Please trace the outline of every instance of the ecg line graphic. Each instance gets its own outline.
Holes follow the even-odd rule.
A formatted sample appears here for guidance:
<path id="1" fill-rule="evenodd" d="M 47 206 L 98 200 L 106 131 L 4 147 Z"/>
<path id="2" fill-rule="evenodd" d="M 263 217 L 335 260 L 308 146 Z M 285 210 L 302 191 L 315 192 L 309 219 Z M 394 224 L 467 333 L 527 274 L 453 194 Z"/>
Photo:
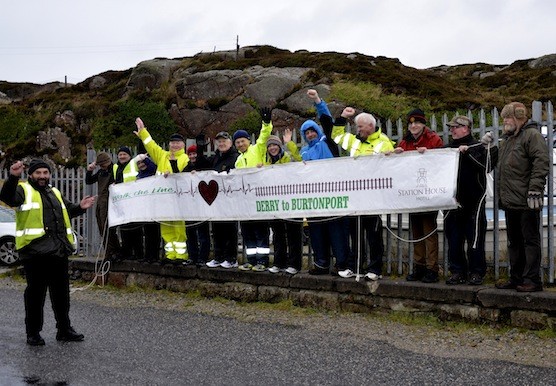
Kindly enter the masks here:
<path id="1" fill-rule="evenodd" d="M 267 196 L 282 195 L 309 194 L 320 193 L 331 193 L 357 191 L 376 190 L 383 190 L 392 189 L 393 185 L 393 179 L 389 177 L 385 178 L 361 179 L 344 181 L 291 184 L 275 185 L 255 188 L 255 195 L 261 197 Z"/>

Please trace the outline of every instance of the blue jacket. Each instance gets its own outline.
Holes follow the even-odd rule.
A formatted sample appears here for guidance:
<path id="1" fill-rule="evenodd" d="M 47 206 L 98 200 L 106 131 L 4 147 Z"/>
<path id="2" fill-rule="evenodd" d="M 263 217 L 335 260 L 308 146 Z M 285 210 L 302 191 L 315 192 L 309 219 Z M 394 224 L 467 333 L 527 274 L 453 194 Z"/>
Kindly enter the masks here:
<path id="1" fill-rule="evenodd" d="M 308 144 L 301 149 L 301 156 L 304 161 L 321 159 L 334 158 L 330 150 L 326 141 L 326 137 L 323 133 L 322 129 L 317 123 L 312 120 L 308 120 L 303 123 L 300 129 L 301 134 L 305 140 Z M 306 129 L 312 129 L 316 131 L 319 137 L 309 142 L 306 137 Z"/>

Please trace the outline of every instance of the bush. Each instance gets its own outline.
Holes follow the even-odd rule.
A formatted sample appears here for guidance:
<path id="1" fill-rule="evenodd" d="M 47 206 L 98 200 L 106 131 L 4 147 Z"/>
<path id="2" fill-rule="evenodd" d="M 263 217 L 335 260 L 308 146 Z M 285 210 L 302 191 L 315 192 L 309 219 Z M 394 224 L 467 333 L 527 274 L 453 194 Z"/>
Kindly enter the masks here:
<path id="1" fill-rule="evenodd" d="M 135 121 L 136 117 L 141 117 L 147 127 L 155 140 L 159 143 L 165 142 L 171 134 L 177 131 L 177 127 L 169 115 L 162 102 L 143 102 L 131 99 L 132 100 L 119 101 L 114 104 L 106 116 L 94 118 L 91 124 L 93 135 L 93 139 L 95 148 L 111 148 L 116 146 L 125 145 L 132 146 L 138 143 L 139 140 L 133 132 L 136 130 Z"/>

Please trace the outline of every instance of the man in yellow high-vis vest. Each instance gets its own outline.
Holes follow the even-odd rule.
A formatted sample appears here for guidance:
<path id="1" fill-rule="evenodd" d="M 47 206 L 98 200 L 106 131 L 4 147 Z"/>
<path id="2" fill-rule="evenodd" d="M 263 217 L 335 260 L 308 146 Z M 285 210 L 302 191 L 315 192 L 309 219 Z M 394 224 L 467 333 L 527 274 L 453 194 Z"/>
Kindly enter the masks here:
<path id="1" fill-rule="evenodd" d="M 51 173 L 49 165 L 42 160 L 36 159 L 31 161 L 27 171 L 28 179 L 25 183 L 19 181 L 25 165 L 19 160 L 10 166 L 10 173 L 0 192 L 0 199 L 12 207 L 16 207 L 16 247 L 24 267 L 27 284 L 24 295 L 27 344 L 40 347 L 46 343 L 40 334 L 43 326 L 45 297 L 48 288 L 56 322 L 57 331 L 56 340 L 61 341 L 82 341 L 85 336 L 76 332 L 71 325 L 69 317 L 70 300 L 69 291 L 68 257 L 73 253 L 73 234 L 71 229 L 70 218 L 83 214 L 85 210 L 93 206 L 96 196 L 85 196 L 77 206 L 63 198 L 59 190 L 49 185 Z"/>

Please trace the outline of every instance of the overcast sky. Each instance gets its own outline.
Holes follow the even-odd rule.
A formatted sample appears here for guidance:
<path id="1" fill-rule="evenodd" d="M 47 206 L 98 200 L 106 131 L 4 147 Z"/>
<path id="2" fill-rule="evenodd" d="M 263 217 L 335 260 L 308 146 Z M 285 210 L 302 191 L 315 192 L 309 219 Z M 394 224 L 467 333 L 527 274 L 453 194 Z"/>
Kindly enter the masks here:
<path id="1" fill-rule="evenodd" d="M 397 58 L 405 65 L 419 68 L 481 62 L 495 64 L 509 64 L 517 60 L 537 57 L 556 52 L 555 36 L 556 0 L 324 0 L 319 1 L 289 0 L 272 1 L 226 0 L 187 1 L 183 0 L 117 0 L 73 1 L 60 0 L 10 1 L 4 0 L 0 15 L 0 80 L 40 83 L 63 80 L 66 75 L 71 84 L 108 70 L 123 70 L 136 66 L 139 62 L 157 57 L 175 58 L 194 55 L 199 52 L 235 49 L 237 34 L 240 46 L 267 44 L 292 51 L 303 49 L 315 51 L 359 52 L 367 55 Z"/>

